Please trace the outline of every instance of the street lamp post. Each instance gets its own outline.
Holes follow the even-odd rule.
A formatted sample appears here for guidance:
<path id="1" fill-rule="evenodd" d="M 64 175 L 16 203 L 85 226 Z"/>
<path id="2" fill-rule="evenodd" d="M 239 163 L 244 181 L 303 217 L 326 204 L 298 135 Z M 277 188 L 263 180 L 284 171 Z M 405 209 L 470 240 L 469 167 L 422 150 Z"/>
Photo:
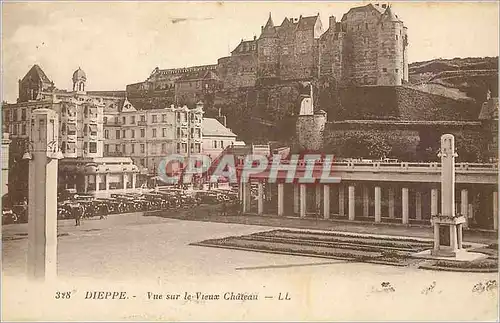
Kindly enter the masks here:
<path id="1" fill-rule="evenodd" d="M 28 212 L 28 277 L 39 280 L 51 280 L 57 276 L 57 188 L 58 162 L 63 156 L 58 147 L 58 116 L 54 110 L 46 109 L 37 109 L 32 112 L 31 123 L 31 130 L 28 151 L 23 155 L 23 159 L 29 160 L 29 188 L 28 195 L 29 199 Z"/>

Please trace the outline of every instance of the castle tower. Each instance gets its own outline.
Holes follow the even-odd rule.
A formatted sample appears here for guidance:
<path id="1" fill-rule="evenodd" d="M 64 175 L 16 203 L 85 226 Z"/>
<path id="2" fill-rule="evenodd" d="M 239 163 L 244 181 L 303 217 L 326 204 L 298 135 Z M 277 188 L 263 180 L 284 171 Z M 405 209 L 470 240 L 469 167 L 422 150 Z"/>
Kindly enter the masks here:
<path id="1" fill-rule="evenodd" d="M 86 77 L 86 73 L 79 67 L 73 74 L 72 81 L 73 79 L 73 91 L 80 92 L 85 92 L 85 84 L 87 79 Z"/>
<path id="2" fill-rule="evenodd" d="M 327 120 L 327 113 L 322 110 L 314 113 L 314 107 L 312 93 L 312 87 L 310 97 L 306 97 L 302 100 L 300 114 L 297 119 L 296 126 L 296 133 L 300 150 L 303 152 L 307 151 L 312 152 L 312 151 L 319 152 L 323 147 L 323 136 L 324 130 Z"/>
<path id="3" fill-rule="evenodd" d="M 378 57 L 377 62 L 378 70 L 377 72 L 378 78 L 377 85 L 401 85 L 407 73 L 407 59 L 405 59 L 406 37 L 406 31 L 402 21 L 393 13 L 390 6 L 388 6 L 382 16 L 378 26 Z"/>
<path id="4" fill-rule="evenodd" d="M 258 53 L 258 77 L 265 78 L 270 78 L 278 76 L 278 71 L 279 53 L 278 49 L 279 41 L 277 32 L 275 27 L 270 12 L 268 20 L 266 24 L 262 29 L 260 37 L 257 41 Z"/>

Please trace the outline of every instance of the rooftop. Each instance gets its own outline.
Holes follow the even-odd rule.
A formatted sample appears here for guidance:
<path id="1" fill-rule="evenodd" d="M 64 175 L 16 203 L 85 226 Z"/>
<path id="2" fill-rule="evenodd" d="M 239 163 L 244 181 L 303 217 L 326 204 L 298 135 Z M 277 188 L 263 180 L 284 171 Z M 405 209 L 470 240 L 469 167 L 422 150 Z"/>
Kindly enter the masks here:
<path id="1" fill-rule="evenodd" d="M 217 136 L 236 137 L 236 134 L 235 134 L 229 129 L 222 124 L 217 120 L 212 118 L 203 118 L 203 124 L 202 122 L 203 132 L 203 136 Z"/>

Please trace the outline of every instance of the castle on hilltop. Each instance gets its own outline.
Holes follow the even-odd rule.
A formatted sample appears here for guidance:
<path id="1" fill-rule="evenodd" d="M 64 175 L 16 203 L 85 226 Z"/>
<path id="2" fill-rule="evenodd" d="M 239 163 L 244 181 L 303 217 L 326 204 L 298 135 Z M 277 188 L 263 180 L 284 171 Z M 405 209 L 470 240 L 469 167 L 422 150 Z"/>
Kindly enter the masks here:
<path id="1" fill-rule="evenodd" d="M 319 15 L 314 16 L 294 18 L 285 18 L 280 25 L 275 25 L 270 14 L 265 26 L 261 26 L 261 35 L 250 40 L 242 40 L 229 56 L 220 58 L 217 64 L 176 69 L 155 69 L 146 81 L 127 86 L 127 97 L 170 97 L 175 101 L 192 101 L 203 99 L 204 95 L 222 90 L 243 87 L 251 87 L 261 84 L 294 81 L 307 81 L 322 78 L 333 78 L 340 85 L 369 86 L 367 85 L 392 86 L 401 85 L 408 80 L 407 29 L 389 5 L 367 4 L 367 5 L 350 9 L 338 22 L 334 16 L 329 17 L 329 26 L 325 31 Z"/>

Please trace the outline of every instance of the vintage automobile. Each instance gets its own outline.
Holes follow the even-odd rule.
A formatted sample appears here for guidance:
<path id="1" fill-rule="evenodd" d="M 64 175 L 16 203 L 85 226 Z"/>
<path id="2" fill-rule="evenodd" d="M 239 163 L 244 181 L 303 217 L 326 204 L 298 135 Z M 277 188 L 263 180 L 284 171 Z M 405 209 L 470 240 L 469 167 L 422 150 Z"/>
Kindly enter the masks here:
<path id="1" fill-rule="evenodd" d="M 16 215 L 11 208 L 5 207 L 3 207 L 2 212 L 2 224 L 12 224 L 17 222 L 17 217 Z"/>

